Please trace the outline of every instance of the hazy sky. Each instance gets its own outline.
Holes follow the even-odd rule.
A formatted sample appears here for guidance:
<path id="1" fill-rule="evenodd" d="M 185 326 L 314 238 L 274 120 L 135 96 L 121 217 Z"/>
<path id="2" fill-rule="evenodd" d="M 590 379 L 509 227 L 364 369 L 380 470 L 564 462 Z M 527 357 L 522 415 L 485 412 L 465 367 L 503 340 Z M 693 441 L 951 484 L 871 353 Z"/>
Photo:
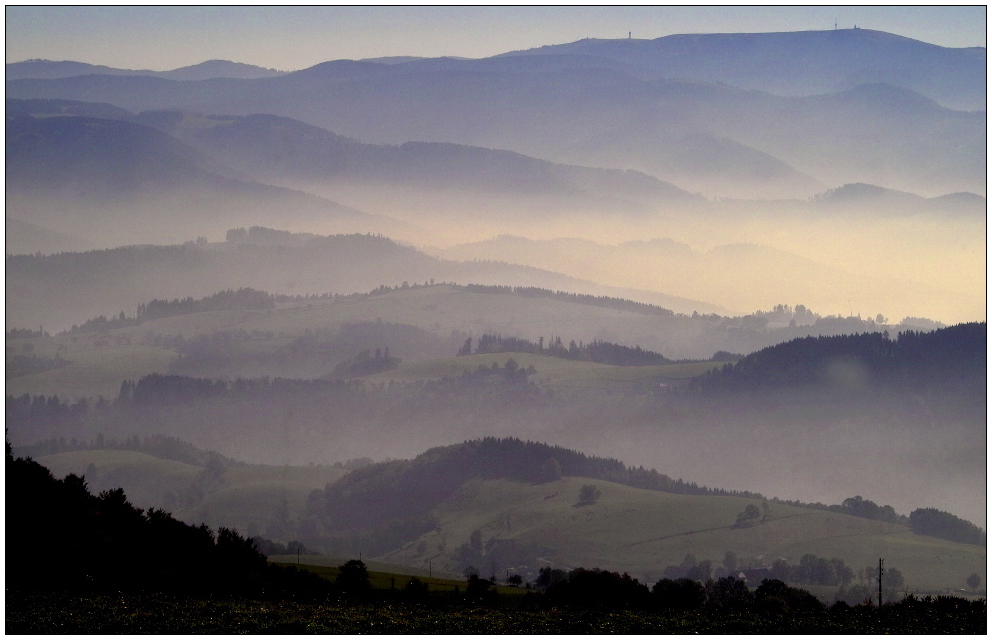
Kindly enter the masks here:
<path id="1" fill-rule="evenodd" d="M 985 6 L 957 7 L 823 7 L 337 7 L 63 7 L 6 6 L 6 62 L 36 58 L 79 61 L 116 67 L 166 70 L 213 59 L 225 59 L 286 70 L 302 69 L 327 60 L 402 55 L 484 57 L 512 50 L 570 42 L 587 37 L 622 38 L 632 31 L 634 38 L 650 39 L 677 33 L 798 31 L 832 29 L 836 20 L 839 26 L 877 29 L 949 47 L 986 46 L 986 10 Z"/>

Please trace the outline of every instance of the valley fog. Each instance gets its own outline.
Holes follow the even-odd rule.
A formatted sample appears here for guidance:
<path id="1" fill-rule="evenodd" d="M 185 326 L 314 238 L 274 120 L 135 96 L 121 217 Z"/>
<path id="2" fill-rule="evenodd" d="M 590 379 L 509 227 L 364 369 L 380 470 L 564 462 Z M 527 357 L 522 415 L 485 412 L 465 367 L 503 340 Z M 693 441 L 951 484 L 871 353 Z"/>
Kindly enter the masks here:
<path id="1" fill-rule="evenodd" d="M 32 458 L 80 495 L 127 503 L 149 522 L 167 513 L 188 525 L 243 532 L 248 547 L 276 556 L 303 549 L 320 558 L 359 557 L 418 572 L 517 574 L 521 582 L 586 565 L 625 571 L 640 580 L 735 578 L 737 567 L 810 588 L 825 603 L 859 604 L 870 594 L 870 565 L 884 556 L 907 575 L 890 593 L 957 594 L 972 574 L 984 585 L 987 445 L 987 252 L 985 48 L 950 48 L 875 29 L 839 28 L 785 33 L 669 35 L 655 39 L 588 39 L 483 57 L 332 59 L 291 71 L 220 60 L 166 70 L 119 68 L 79 61 L 28 60 L 6 63 L 6 418 L 9 467 Z M 782 568 L 822 556 L 836 567 L 829 580 Z"/>

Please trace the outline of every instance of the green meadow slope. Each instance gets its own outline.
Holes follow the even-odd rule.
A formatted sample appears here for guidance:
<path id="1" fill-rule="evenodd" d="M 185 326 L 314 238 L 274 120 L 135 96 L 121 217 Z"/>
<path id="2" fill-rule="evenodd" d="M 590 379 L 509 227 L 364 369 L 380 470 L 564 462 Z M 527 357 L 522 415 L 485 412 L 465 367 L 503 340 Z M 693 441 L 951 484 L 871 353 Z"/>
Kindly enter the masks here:
<path id="1" fill-rule="evenodd" d="M 283 466 L 244 464 L 217 467 L 213 469 L 155 457 L 141 452 L 121 450 L 85 450 L 66 452 L 37 457 L 38 462 L 51 470 L 57 478 L 72 473 L 84 475 L 93 492 L 122 487 L 134 505 L 143 508 L 164 508 L 183 521 L 196 524 L 204 522 L 213 527 L 231 527 L 250 535 L 283 537 L 285 521 L 299 519 L 303 513 L 308 494 L 343 476 L 347 470 L 331 466 Z"/>
<path id="2" fill-rule="evenodd" d="M 364 378 L 370 381 L 405 381 L 437 379 L 469 373 L 481 367 L 490 367 L 494 364 L 503 367 L 510 358 L 520 367 L 527 369 L 532 366 L 537 371 L 529 380 L 544 388 L 561 389 L 606 389 L 663 384 L 698 376 L 713 368 L 722 366 L 725 362 L 704 362 L 641 366 L 618 366 L 582 361 L 569 360 L 538 354 L 509 352 L 505 353 L 486 353 L 420 362 L 401 363 L 396 369 L 371 375 Z"/>
<path id="3" fill-rule="evenodd" d="M 569 569 L 581 566 L 625 571 L 651 585 L 662 577 L 667 566 L 680 564 L 688 553 L 719 568 L 727 551 L 735 553 L 741 567 L 768 567 L 779 557 L 796 566 L 804 554 L 841 559 L 856 572 L 884 558 L 887 567 L 899 569 L 905 577 L 904 591 L 920 594 L 959 590 L 973 571 L 983 575 L 987 555 L 985 547 L 955 543 L 912 533 L 907 526 L 770 502 L 766 518 L 749 526 L 735 527 L 737 517 L 750 503 L 764 510 L 761 500 L 730 496 L 674 494 L 637 488 L 593 478 L 565 477 L 549 482 L 531 483 L 505 479 L 471 479 L 430 512 L 436 523 L 428 532 L 369 559 L 371 568 L 395 574 L 449 577 L 460 575 L 467 565 L 477 565 L 484 573 L 534 575 L 541 566 Z M 233 464 L 203 467 L 124 450 L 69 451 L 37 458 L 58 477 L 71 473 L 84 474 L 94 492 L 121 486 L 136 506 L 166 508 L 188 523 L 233 527 L 242 532 L 286 541 L 294 536 L 291 526 L 305 516 L 307 496 L 346 475 L 341 467 L 319 466 L 300 467 Z M 305 564 L 336 567 L 347 558 L 310 556 L 300 560 Z M 595 501 L 580 501 L 581 487 L 593 483 L 601 494 Z M 837 588 L 817 587 L 813 590 L 829 596 Z M 295 556 L 272 558 L 281 562 L 295 562 Z M 470 551 L 476 530 L 478 549 Z"/>
<path id="4" fill-rule="evenodd" d="M 886 566 L 898 568 L 906 578 L 905 589 L 919 593 L 961 588 L 968 574 L 985 571 L 986 549 L 913 534 L 908 527 L 824 511 L 771 503 L 768 520 L 747 527 L 735 528 L 736 517 L 750 503 L 760 507 L 762 502 L 738 497 L 680 495 L 651 491 L 588 478 L 567 477 L 543 484 L 530 484 L 503 479 L 469 482 L 456 497 L 437 508 L 438 527 L 378 560 L 419 567 L 431 563 L 455 572 L 465 568 L 458 549 L 469 543 L 473 531 L 480 531 L 483 550 L 480 569 L 490 572 L 490 558 L 514 556 L 507 549 L 519 550 L 518 558 L 532 556 L 537 565 L 569 569 L 581 566 L 626 571 L 653 584 L 668 565 L 679 565 L 688 553 L 719 566 L 727 550 L 736 553 L 742 566 L 767 567 L 778 557 L 796 565 L 804 554 L 841 559 L 855 571 L 885 559 Z M 579 502 L 580 487 L 594 483 L 603 495 L 593 503 Z M 498 565 L 496 571 L 533 572 L 538 567 Z"/>

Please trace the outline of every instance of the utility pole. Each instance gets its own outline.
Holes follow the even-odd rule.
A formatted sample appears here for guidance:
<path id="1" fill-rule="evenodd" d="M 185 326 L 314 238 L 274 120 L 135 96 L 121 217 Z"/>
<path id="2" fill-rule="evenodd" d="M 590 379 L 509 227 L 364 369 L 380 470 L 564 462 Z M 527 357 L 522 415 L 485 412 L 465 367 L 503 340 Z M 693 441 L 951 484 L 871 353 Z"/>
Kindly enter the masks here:
<path id="1" fill-rule="evenodd" d="M 878 602 L 879 610 L 881 609 L 882 601 L 882 589 L 883 567 L 883 560 L 881 557 L 879 560 L 878 587 Z"/>

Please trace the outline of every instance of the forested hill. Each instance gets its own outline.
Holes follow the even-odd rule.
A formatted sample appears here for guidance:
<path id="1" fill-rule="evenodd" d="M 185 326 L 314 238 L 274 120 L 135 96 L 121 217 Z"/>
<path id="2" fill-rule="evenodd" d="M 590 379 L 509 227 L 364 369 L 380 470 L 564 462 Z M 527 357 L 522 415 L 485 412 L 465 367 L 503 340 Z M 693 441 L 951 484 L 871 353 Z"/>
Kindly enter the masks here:
<path id="1" fill-rule="evenodd" d="M 731 495 L 757 498 L 757 494 L 713 489 L 671 478 L 652 469 L 628 467 L 618 460 L 590 456 L 563 447 L 511 438 L 486 438 L 450 446 L 433 448 L 413 459 L 378 463 L 356 470 L 327 487 L 321 495 L 312 497 L 309 505 L 310 515 L 328 531 L 382 526 L 395 521 L 426 516 L 429 511 L 454 494 L 469 480 L 506 478 L 518 481 L 535 483 L 548 482 L 567 476 L 596 478 L 640 488 L 685 494 Z"/>
<path id="2" fill-rule="evenodd" d="M 957 325 L 929 332 L 905 331 L 892 338 L 886 333 L 866 333 L 858 335 L 826 336 L 799 338 L 763 349 L 698 380 L 698 386 L 708 391 L 725 390 L 751 390 L 824 384 L 836 387 L 862 388 L 885 384 L 908 387 L 953 387 L 962 392 L 986 394 L 987 328 L 985 321 Z"/>
<path id="3" fill-rule="evenodd" d="M 152 509 L 146 512 L 133 506 L 121 488 L 91 495 L 84 478 L 72 474 L 59 481 L 43 466 L 28 458 L 13 458 L 8 442 L 5 464 L 8 487 L 5 510 L 8 520 L 6 580 L 8 588 L 51 590 L 144 590 L 175 593 L 230 594 L 299 596 L 307 592 L 324 593 L 327 588 L 315 577 L 269 565 L 252 543 L 233 530 L 220 527 L 216 535 L 206 525 L 194 526 L 181 522 L 162 510 Z"/>

